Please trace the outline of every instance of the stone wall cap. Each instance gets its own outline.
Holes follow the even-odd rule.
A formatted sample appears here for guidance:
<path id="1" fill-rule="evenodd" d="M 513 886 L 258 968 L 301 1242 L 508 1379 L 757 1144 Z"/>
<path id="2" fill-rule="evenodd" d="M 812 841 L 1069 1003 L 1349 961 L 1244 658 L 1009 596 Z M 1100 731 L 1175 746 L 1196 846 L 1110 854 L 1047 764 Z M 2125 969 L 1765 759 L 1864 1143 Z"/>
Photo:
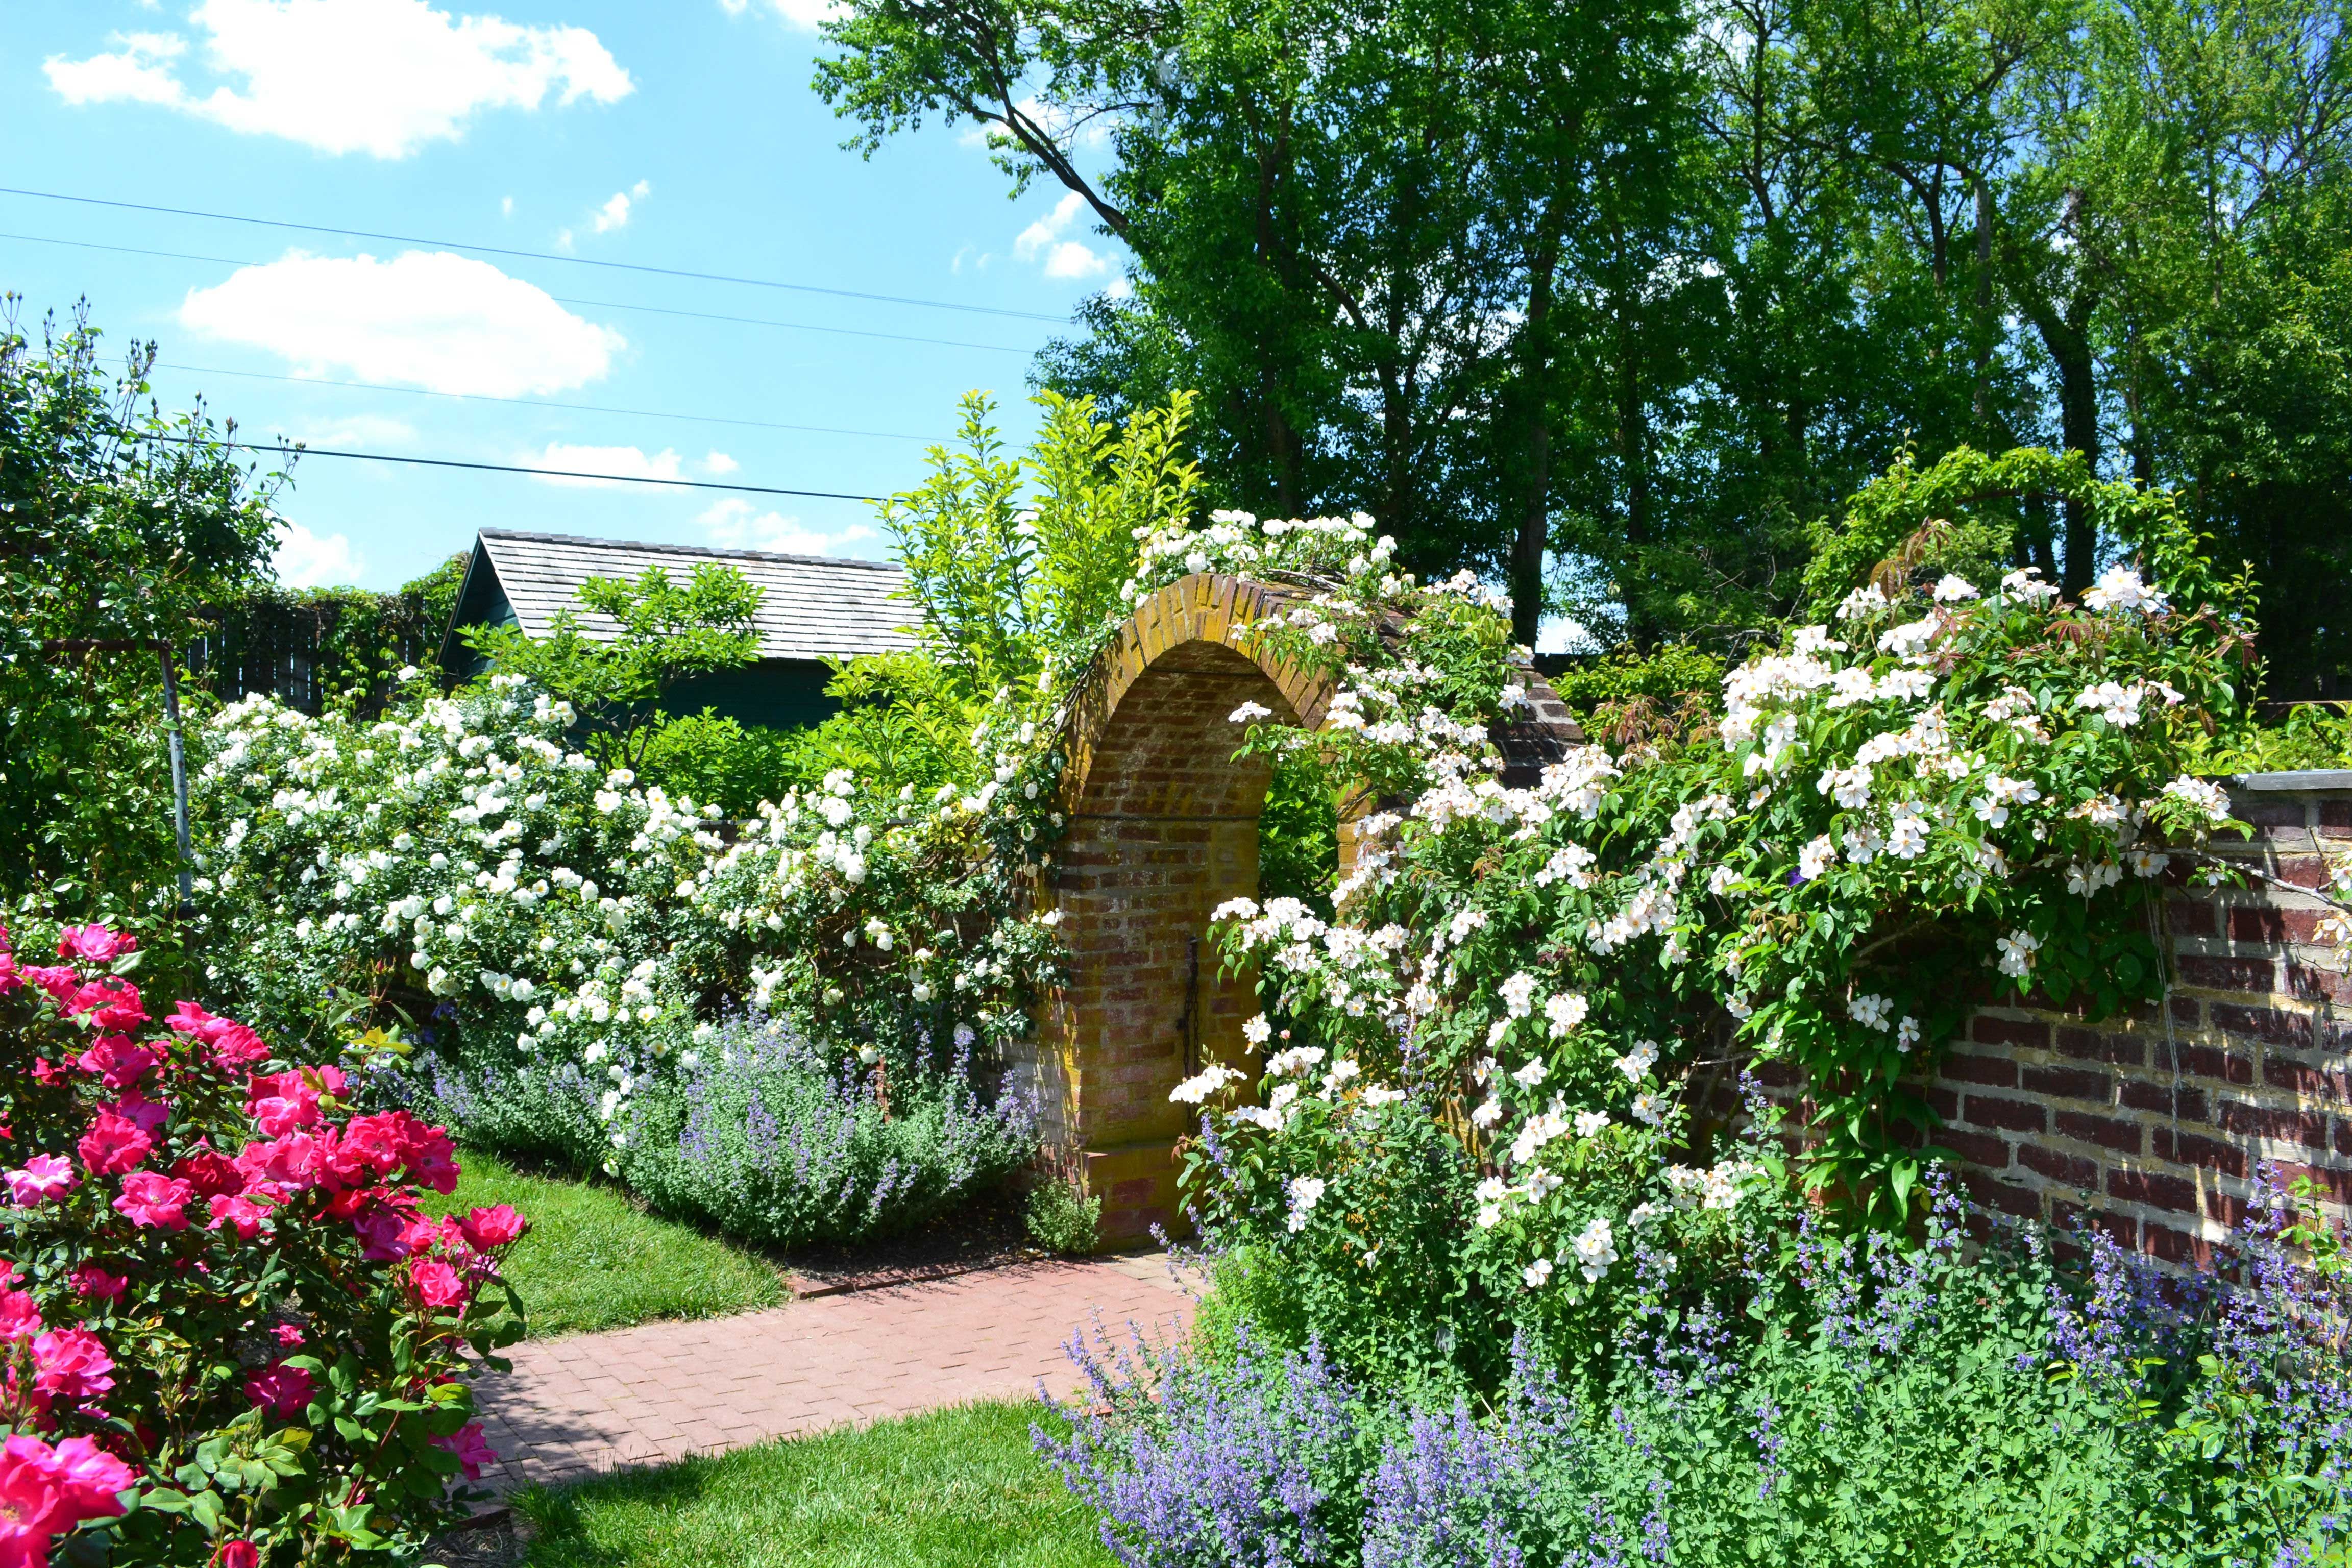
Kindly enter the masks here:
<path id="1" fill-rule="evenodd" d="M 2352 791 L 2352 769 L 2310 769 L 2236 775 L 2230 781 L 2234 787 L 2246 790 L 2291 792 Z"/>

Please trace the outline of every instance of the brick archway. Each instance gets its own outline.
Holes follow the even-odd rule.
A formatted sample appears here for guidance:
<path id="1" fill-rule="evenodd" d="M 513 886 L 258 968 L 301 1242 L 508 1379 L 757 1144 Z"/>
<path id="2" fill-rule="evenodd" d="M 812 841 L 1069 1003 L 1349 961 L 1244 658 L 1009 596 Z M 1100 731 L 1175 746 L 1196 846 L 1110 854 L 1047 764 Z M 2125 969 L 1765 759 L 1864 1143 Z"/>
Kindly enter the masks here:
<path id="1" fill-rule="evenodd" d="M 1254 700 L 1283 721 L 1319 728 L 1332 688 L 1314 674 L 1248 651 L 1244 631 L 1295 597 L 1282 589 L 1227 576 L 1194 574 L 1147 597 L 1098 661 L 1080 696 L 1062 805 L 1071 819 L 1044 895 L 1063 914 L 1062 934 L 1072 953 L 1071 981 L 1045 1005 L 1028 1067 L 1051 1142 L 1083 1163 L 1091 1190 L 1103 1199 L 1103 1235 L 1114 1242 L 1177 1225 L 1175 1143 L 1192 1129 L 1192 1111 L 1168 1100 L 1174 1085 L 1210 1061 L 1255 1071 L 1241 1026 L 1257 1010 L 1253 976 L 1220 977 L 1217 952 L 1204 938 L 1211 910 L 1228 899 L 1258 891 L 1258 820 L 1271 775 L 1267 763 L 1233 758 L 1241 735 L 1229 714 Z M 1496 732 L 1511 783 L 1531 783 L 1540 765 L 1582 738 L 1548 687 L 1529 678 L 1534 718 Z M 1342 818 L 1342 868 L 1352 859 L 1351 825 Z"/>

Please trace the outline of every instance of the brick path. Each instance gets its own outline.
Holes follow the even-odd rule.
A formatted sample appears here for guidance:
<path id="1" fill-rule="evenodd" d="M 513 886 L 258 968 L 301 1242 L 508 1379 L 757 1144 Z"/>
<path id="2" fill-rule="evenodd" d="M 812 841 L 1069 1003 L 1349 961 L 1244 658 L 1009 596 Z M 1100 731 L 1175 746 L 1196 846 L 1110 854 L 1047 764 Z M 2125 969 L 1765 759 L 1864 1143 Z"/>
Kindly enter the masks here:
<path id="1" fill-rule="evenodd" d="M 945 1279 L 793 1301 L 783 1307 L 697 1322 L 666 1323 L 523 1344 L 509 1351 L 510 1374 L 486 1373 L 476 1385 L 490 1446 L 503 1459 L 492 1482 L 502 1490 L 528 1481 L 553 1482 L 916 1412 L 964 1400 L 1031 1396 L 1041 1378 L 1057 1394 L 1067 1394 L 1078 1381 L 1062 1346 L 1096 1311 L 1116 1331 L 1130 1321 L 1160 1338 L 1189 1322 L 1192 1302 L 1171 1277 L 1162 1256 L 1025 1263 Z"/>

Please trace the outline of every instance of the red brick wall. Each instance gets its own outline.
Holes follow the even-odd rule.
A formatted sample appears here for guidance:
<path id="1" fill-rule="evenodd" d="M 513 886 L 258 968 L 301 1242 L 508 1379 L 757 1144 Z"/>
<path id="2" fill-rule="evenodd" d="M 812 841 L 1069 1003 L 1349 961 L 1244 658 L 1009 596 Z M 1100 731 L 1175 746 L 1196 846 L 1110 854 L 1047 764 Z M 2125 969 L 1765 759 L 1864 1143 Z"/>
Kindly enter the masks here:
<path id="1" fill-rule="evenodd" d="M 2078 1016 L 2019 1008 L 1985 1008 L 1926 1089 L 1947 1124 L 1937 1139 L 1964 1157 L 1966 1182 L 1978 1203 L 2011 1214 L 2097 1226 L 2127 1245 L 2176 1263 L 2195 1259 L 2242 1212 L 2261 1162 L 2273 1162 L 2285 1178 L 2309 1174 L 2326 1185 L 2338 1222 L 2352 1220 L 2352 984 L 2337 968 L 2345 955 L 2312 941 L 2322 906 L 2304 895 L 2256 882 L 2244 888 L 2175 888 L 2168 894 L 2171 980 L 2163 1001 L 2136 1016 L 2089 1026 Z M 2325 882 L 2326 857 L 2352 858 L 2352 773 L 2259 775 L 2234 789 L 2235 815 L 2256 826 L 2253 838 L 2215 847 L 2234 860 L 2305 888 Z"/>

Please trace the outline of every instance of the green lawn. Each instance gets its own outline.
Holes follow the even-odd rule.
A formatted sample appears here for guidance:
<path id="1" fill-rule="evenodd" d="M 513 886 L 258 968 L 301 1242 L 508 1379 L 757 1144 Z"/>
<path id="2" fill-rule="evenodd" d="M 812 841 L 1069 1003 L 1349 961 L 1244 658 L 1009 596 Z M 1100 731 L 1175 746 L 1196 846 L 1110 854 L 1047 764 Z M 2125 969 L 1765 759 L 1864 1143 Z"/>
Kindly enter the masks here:
<path id="1" fill-rule="evenodd" d="M 895 1422 L 766 1445 L 717 1458 L 518 1496 L 517 1507 L 539 1527 L 525 1568 L 1103 1568 L 1113 1562 L 1098 1543 L 1093 1517 L 1031 1451 L 1029 1428 L 1041 1411 L 1032 1403 L 962 1405 Z"/>
<path id="2" fill-rule="evenodd" d="M 508 1203 L 524 1214 L 532 1226 L 508 1259 L 506 1271 L 525 1301 L 533 1339 L 626 1326 L 656 1320 L 711 1317 L 780 1302 L 787 1297 L 776 1266 L 692 1228 L 642 1213 L 613 1186 L 524 1173 L 477 1150 L 460 1153 L 463 1173 L 457 1190 L 434 1213 Z"/>

